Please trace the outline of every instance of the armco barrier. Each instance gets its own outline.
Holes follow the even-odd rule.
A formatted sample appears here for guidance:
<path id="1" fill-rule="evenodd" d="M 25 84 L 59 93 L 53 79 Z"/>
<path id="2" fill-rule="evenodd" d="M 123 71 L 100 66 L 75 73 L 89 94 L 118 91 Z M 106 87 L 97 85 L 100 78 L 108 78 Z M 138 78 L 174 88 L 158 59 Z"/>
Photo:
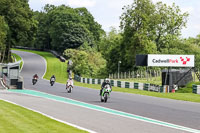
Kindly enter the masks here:
<path id="1" fill-rule="evenodd" d="M 192 92 L 196 94 L 197 94 L 197 85 L 192 85 Z"/>
<path id="2" fill-rule="evenodd" d="M 134 83 L 134 89 L 138 89 L 139 87 L 139 83 Z"/>
<path id="3" fill-rule="evenodd" d="M 129 82 L 125 82 L 125 88 L 130 88 L 130 83 Z"/>
<path id="4" fill-rule="evenodd" d="M 144 90 L 144 83 L 138 83 L 138 89 L 140 90 Z"/>
<path id="5" fill-rule="evenodd" d="M 98 80 L 98 84 L 101 84 L 101 80 L 99 78 Z"/>
<path id="6" fill-rule="evenodd" d="M 196 94 L 200 94 L 200 85 L 192 85 L 192 92 Z"/>
<path id="7" fill-rule="evenodd" d="M 160 92 L 160 86 L 158 85 L 153 84 L 149 84 L 149 90 L 148 88 L 149 91 Z"/>
<path id="8" fill-rule="evenodd" d="M 114 87 L 114 80 L 112 80 L 110 82 L 112 87 L 113 85 Z"/>
<path id="9" fill-rule="evenodd" d="M 145 82 L 144 86 L 144 90 L 148 91 L 148 90 L 150 86 L 150 84 L 146 84 Z"/>
<path id="10" fill-rule="evenodd" d="M 95 84 L 95 79 L 92 79 L 92 84 Z"/>
<path id="11" fill-rule="evenodd" d="M 121 81 L 121 88 L 125 88 L 125 81 Z"/>
<path id="12" fill-rule="evenodd" d="M 118 81 L 114 80 L 114 86 L 117 86 L 117 82 Z"/>
<path id="13" fill-rule="evenodd" d="M 117 87 L 121 87 L 121 81 L 117 81 Z"/>
<path id="14" fill-rule="evenodd" d="M 160 86 L 160 91 L 158 92 L 163 93 L 163 86 Z"/>
<path id="15" fill-rule="evenodd" d="M 111 86 L 119 87 L 123 88 L 127 88 L 136 89 L 150 91 L 159 92 L 163 93 L 163 87 L 161 86 L 147 83 L 143 83 L 129 82 L 124 81 L 110 80 Z M 75 75 L 74 78 L 76 81 L 89 84 L 103 84 L 101 83 L 105 80 L 103 79 L 99 79 L 85 78 Z M 199 87 L 197 87 L 193 86 L 193 89 L 194 87 L 193 93 L 198 93 L 198 91 L 200 95 L 200 93 L 200 84 Z M 199 88 L 198 90 L 197 88 L 198 88 Z"/>
<path id="16" fill-rule="evenodd" d="M 130 85 L 129 87 L 132 89 L 134 89 L 134 82 L 130 82 L 129 86 Z"/>

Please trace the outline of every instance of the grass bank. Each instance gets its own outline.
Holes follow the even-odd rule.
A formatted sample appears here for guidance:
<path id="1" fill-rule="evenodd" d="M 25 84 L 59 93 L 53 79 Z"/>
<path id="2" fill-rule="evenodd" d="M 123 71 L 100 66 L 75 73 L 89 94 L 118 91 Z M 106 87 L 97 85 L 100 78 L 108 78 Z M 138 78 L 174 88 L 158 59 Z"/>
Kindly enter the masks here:
<path id="1" fill-rule="evenodd" d="M 22 58 L 18 55 L 14 53 L 12 53 L 12 57 L 13 55 L 17 62 L 18 61 L 22 60 L 22 62 L 20 64 L 20 68 L 22 68 L 23 62 Z"/>
<path id="2" fill-rule="evenodd" d="M 125 88 L 113 87 L 113 91 L 129 93 L 144 95 L 152 96 L 156 97 L 173 99 L 187 101 L 196 102 L 200 102 L 200 95 L 195 94 L 191 93 L 191 87 L 191 86 L 192 82 L 189 87 L 190 89 L 187 93 L 182 93 L 181 91 L 178 93 L 161 93 L 146 91 L 141 91 L 143 90 Z M 29 50 L 21 50 L 23 51 L 32 52 L 38 54 L 42 56 L 46 59 L 48 66 L 47 72 L 45 76 L 46 79 L 49 79 L 51 75 L 56 73 L 57 82 L 64 83 L 66 83 L 65 82 L 67 78 L 66 70 L 67 64 L 59 61 L 59 60 L 50 53 L 46 52 L 33 51 Z M 86 87 L 100 90 L 100 85 L 92 84 L 88 84 L 77 82 L 75 82 L 75 85 L 78 86 Z M 132 81 L 135 82 L 137 81 Z"/>
<path id="3" fill-rule="evenodd" d="M 119 79 L 120 82 L 121 81 L 126 81 L 131 82 L 144 83 L 148 83 L 152 84 L 161 85 L 162 84 L 161 77 L 154 77 L 152 78 L 147 81 L 147 78 L 138 78 L 124 79 Z M 114 79 L 117 80 L 118 80 L 118 79 Z"/>
<path id="4" fill-rule="evenodd" d="M 3 133 L 68 133 L 66 132 L 73 133 L 86 133 L 86 131 L 80 130 L 76 128 L 69 126 L 65 124 L 49 118 L 45 116 L 40 114 L 24 108 L 7 102 L 0 100 L 0 132 Z"/>
<path id="5" fill-rule="evenodd" d="M 68 77 L 67 74 L 67 62 L 62 62 L 51 53 L 49 52 L 35 51 L 31 50 L 17 49 L 13 49 L 11 50 L 16 50 L 21 51 L 34 53 L 39 55 L 45 58 L 45 59 L 47 63 L 47 71 L 44 77 L 44 78 L 48 80 L 50 79 L 52 75 L 55 75 L 56 79 L 56 81 L 62 83 L 66 83 Z"/>
<path id="6" fill-rule="evenodd" d="M 162 93 L 147 91 L 135 89 L 126 88 L 112 87 L 112 90 L 118 92 L 130 93 L 135 94 L 151 96 L 156 97 L 172 99 L 185 101 L 196 102 L 200 103 L 200 95 L 191 93 L 190 92 L 188 93 Z M 81 82 L 76 82 L 76 85 L 79 86 L 90 88 L 98 89 L 98 90 L 100 89 L 100 85 L 91 84 L 79 83 Z M 191 91 L 191 88 L 190 89 Z"/>

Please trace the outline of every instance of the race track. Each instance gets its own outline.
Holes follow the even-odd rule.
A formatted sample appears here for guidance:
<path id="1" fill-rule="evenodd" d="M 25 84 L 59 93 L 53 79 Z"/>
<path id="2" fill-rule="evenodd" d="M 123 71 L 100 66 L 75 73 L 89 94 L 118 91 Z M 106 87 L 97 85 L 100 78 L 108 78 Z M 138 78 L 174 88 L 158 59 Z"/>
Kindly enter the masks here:
<path id="1" fill-rule="evenodd" d="M 120 111 L 149 118 L 182 126 L 187 127 L 194 129 L 200 130 L 200 104 L 196 103 L 174 100 L 154 97 L 123 93 L 116 92 L 112 92 L 110 98 L 107 103 L 100 103 L 99 90 L 75 86 L 72 93 L 68 94 L 65 89 L 65 84 L 56 83 L 52 88 L 50 85 L 48 80 L 41 79 L 45 72 L 46 67 L 45 60 L 40 56 L 32 53 L 17 51 L 12 51 L 21 56 L 24 61 L 24 65 L 21 74 L 24 78 L 25 88 L 28 89 L 47 93 L 63 97 L 72 99 L 86 103 Z M 127 118 L 121 116 L 113 115 L 106 113 L 82 108 L 64 103 L 57 104 L 58 108 L 63 108 L 64 111 L 69 105 L 71 110 L 77 110 L 75 111 L 71 111 L 72 114 L 68 113 L 69 117 L 74 117 L 67 121 L 78 124 L 81 123 L 80 125 L 94 131 L 101 132 L 142 132 L 150 132 L 154 133 L 159 132 L 187 132 L 179 130 L 161 126 L 147 122 L 140 121 Z M 40 78 L 36 85 L 33 86 L 31 81 L 32 77 L 36 72 Z M 44 102 L 50 102 L 46 99 L 42 99 L 41 101 L 36 100 L 38 106 Z M 80 119 L 74 118 L 77 114 Z M 83 120 L 88 122 L 85 126 Z M 24 103 L 26 106 L 30 106 L 31 109 L 31 105 Z M 27 96 L 23 95 L 24 101 Z M 61 115 L 63 112 L 56 111 L 58 112 L 56 114 L 60 113 Z M 54 105 L 48 104 L 50 107 Z M 20 96 L 18 97 L 20 102 Z M 7 100 L 12 100 L 8 98 Z M 109 123 L 107 125 L 104 123 Z"/>

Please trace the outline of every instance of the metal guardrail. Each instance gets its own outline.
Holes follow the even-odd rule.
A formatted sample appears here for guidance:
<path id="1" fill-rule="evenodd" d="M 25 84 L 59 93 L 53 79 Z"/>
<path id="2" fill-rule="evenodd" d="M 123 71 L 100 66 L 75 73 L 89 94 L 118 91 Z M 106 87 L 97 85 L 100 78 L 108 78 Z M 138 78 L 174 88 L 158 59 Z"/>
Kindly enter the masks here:
<path id="1" fill-rule="evenodd" d="M 125 81 L 111 80 L 110 79 L 111 86 L 113 86 L 123 88 L 137 89 L 142 90 L 148 91 L 161 92 L 161 93 L 164 92 L 163 86 L 155 85 L 156 84 L 143 83 L 129 82 Z M 75 75 L 74 78 L 77 81 L 82 83 L 93 84 L 103 84 L 101 83 L 105 80 L 103 79 L 98 79 L 84 78 L 77 75 Z"/>
<path id="2" fill-rule="evenodd" d="M 20 46 L 15 46 L 14 48 L 22 49 L 33 50 L 38 51 L 42 51 L 51 52 L 55 57 L 59 58 L 61 62 L 65 62 L 67 60 L 57 52 L 53 50 L 44 49 L 32 48 Z"/>
<path id="3" fill-rule="evenodd" d="M 192 92 L 196 94 L 200 94 L 200 85 L 192 85 Z"/>

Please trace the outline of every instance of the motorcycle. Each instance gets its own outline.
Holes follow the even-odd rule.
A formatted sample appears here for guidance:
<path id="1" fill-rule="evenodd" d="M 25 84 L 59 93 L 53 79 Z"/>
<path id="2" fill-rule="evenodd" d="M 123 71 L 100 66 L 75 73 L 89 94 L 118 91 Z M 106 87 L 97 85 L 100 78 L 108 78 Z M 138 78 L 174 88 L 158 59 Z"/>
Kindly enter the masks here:
<path id="1" fill-rule="evenodd" d="M 101 95 L 101 102 L 107 102 L 107 100 L 109 97 L 112 90 L 110 86 L 108 85 L 106 85 L 103 89 Z"/>
<path id="2" fill-rule="evenodd" d="M 50 81 L 50 85 L 53 86 L 55 82 L 56 81 Z"/>
<path id="3" fill-rule="evenodd" d="M 71 85 L 67 85 L 66 88 L 68 93 L 71 93 L 72 91 L 73 86 Z"/>
<path id="4" fill-rule="evenodd" d="M 53 86 L 55 82 L 55 79 L 53 77 L 50 81 L 50 85 Z"/>
<path id="5" fill-rule="evenodd" d="M 35 85 L 37 81 L 37 78 L 33 78 L 32 81 L 33 85 Z"/>

